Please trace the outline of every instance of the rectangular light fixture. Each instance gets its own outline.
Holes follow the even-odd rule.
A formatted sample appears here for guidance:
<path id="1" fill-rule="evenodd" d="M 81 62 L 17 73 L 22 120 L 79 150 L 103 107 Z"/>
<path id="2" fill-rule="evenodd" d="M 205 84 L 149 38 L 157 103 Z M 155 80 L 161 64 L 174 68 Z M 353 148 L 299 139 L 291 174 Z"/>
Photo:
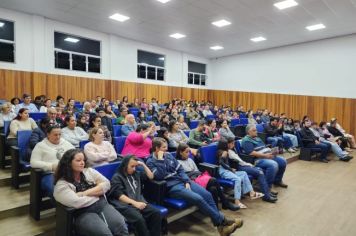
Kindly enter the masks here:
<path id="1" fill-rule="evenodd" d="M 183 38 L 187 36 L 186 35 L 178 33 L 174 33 L 176 34 L 171 34 L 170 37 L 177 39 Z"/>
<path id="2" fill-rule="evenodd" d="M 75 43 L 79 42 L 80 40 L 75 38 L 68 37 L 64 39 L 64 40 L 68 42 Z"/>
<path id="3" fill-rule="evenodd" d="M 120 22 L 123 22 L 130 19 L 130 17 L 117 13 L 114 14 L 109 17 L 109 18 Z"/>
<path id="4" fill-rule="evenodd" d="M 249 39 L 254 42 L 259 42 L 264 41 L 267 39 L 261 36 L 258 37 L 253 38 Z"/>
<path id="5" fill-rule="evenodd" d="M 6 24 L 4 22 L 0 22 L 0 27 L 2 27 Z"/>
<path id="6" fill-rule="evenodd" d="M 156 0 L 164 4 L 172 0 Z"/>
<path id="7" fill-rule="evenodd" d="M 296 6 L 299 4 L 296 1 L 292 0 L 286 0 L 284 1 L 278 2 L 273 5 L 280 10 L 281 10 L 292 7 Z"/>
<path id="8" fill-rule="evenodd" d="M 212 24 L 218 27 L 223 27 L 231 24 L 232 23 L 226 20 L 223 19 L 218 21 L 212 22 Z"/>
<path id="9" fill-rule="evenodd" d="M 211 46 L 210 49 L 214 50 L 217 51 L 215 50 L 220 50 L 224 49 L 224 47 L 217 45 L 215 46 Z"/>
<path id="10" fill-rule="evenodd" d="M 311 25 L 306 27 L 307 30 L 311 31 L 318 30 L 326 28 L 327 27 L 323 24 L 314 24 L 316 25 Z"/>

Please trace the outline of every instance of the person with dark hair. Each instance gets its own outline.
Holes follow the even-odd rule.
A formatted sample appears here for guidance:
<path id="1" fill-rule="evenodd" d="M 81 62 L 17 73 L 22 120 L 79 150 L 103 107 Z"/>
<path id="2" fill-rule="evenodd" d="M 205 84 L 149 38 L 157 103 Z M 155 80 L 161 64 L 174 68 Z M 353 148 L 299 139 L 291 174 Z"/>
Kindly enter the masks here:
<path id="1" fill-rule="evenodd" d="M 258 167 L 256 167 L 252 164 L 244 161 L 239 157 L 235 148 L 235 140 L 232 138 L 227 138 L 226 141 L 227 141 L 228 149 L 228 158 L 236 163 L 237 161 L 237 171 L 243 171 L 247 173 L 249 175 L 253 176 L 254 179 L 257 179 L 259 186 L 260 190 L 264 195 L 262 199 L 262 200 L 267 202 L 274 203 L 278 200 L 276 192 L 271 192 L 268 186 L 267 180 L 262 168 Z"/>
<path id="2" fill-rule="evenodd" d="M 307 119 L 304 122 L 303 128 L 301 129 L 300 133 L 302 141 L 305 147 L 313 148 L 317 148 L 321 149 L 320 161 L 324 163 L 328 163 L 327 155 L 331 148 L 331 145 L 329 144 L 320 142 L 318 137 L 315 136 L 310 128 L 311 126 L 311 121 Z"/>
<path id="3" fill-rule="evenodd" d="M 40 121 L 39 126 L 32 131 L 29 142 L 29 146 L 28 146 L 26 159 L 29 163 L 32 152 L 32 151 L 36 145 L 44 139 L 46 138 L 46 134 L 48 126 L 51 125 L 51 121 L 49 118 L 45 117 Z"/>
<path id="4" fill-rule="evenodd" d="M 30 113 L 33 112 L 39 112 L 39 111 L 35 105 L 36 104 L 31 103 L 31 95 L 29 94 L 23 94 L 23 103 L 18 104 L 15 108 L 15 113 L 18 113 L 21 108 L 27 108 Z"/>
<path id="5" fill-rule="evenodd" d="M 243 221 L 240 219 L 230 220 L 226 219 L 222 213 L 218 209 L 211 194 L 205 189 L 189 179 L 183 168 L 175 158 L 169 153 L 167 153 L 167 144 L 165 140 L 161 138 L 154 138 L 152 147 L 153 151 L 151 156 L 147 159 L 147 165 L 153 173 L 155 181 L 166 180 L 167 195 L 172 198 L 183 199 L 190 205 L 196 205 L 202 213 L 210 217 L 214 225 L 217 226 L 220 235 L 231 235 L 235 230 L 243 225 Z"/>
<path id="6" fill-rule="evenodd" d="M 104 108 L 100 107 L 99 106 L 96 110 L 97 116 L 99 116 L 101 119 L 101 124 L 102 126 L 106 126 L 109 131 L 112 132 L 112 119 L 107 116 Z"/>
<path id="7" fill-rule="evenodd" d="M 41 107 L 43 104 L 40 96 L 36 96 L 33 103 L 36 107 L 38 111 L 39 111 Z"/>
<path id="8" fill-rule="evenodd" d="M 121 107 L 120 110 L 120 115 L 116 120 L 115 124 L 122 125 L 126 124 L 125 123 L 125 118 L 128 114 L 128 108 L 126 107 Z"/>
<path id="9" fill-rule="evenodd" d="M 16 97 L 14 97 L 10 100 L 11 106 L 11 110 L 14 114 L 16 111 L 16 107 L 19 103 L 20 105 L 21 100 L 20 102 L 20 98 Z"/>
<path id="10" fill-rule="evenodd" d="M 220 136 L 215 119 L 208 119 L 206 123 L 205 128 L 203 132 L 205 136 L 206 139 L 209 140 L 209 143 L 214 142 L 216 142 L 220 140 Z"/>
<path id="11" fill-rule="evenodd" d="M 89 126 L 88 119 L 90 118 L 86 116 L 88 115 L 81 113 L 80 112 L 77 116 L 77 126 L 81 128 L 86 132 L 89 130 Z"/>
<path id="12" fill-rule="evenodd" d="M 36 168 L 40 169 L 45 173 L 41 180 L 41 189 L 46 192 L 47 196 L 52 197 L 53 191 L 53 173 L 56 169 L 59 161 L 66 150 L 74 149 L 74 146 L 67 141 L 61 138 L 61 130 L 60 126 L 56 125 L 49 125 L 46 131 L 47 137 L 37 144 L 32 151 L 30 163 L 32 168 Z"/>
<path id="13" fill-rule="evenodd" d="M 125 118 L 125 124 L 122 126 L 121 131 L 121 135 L 123 136 L 127 136 L 132 132 L 134 132 L 137 128 L 137 126 L 134 115 L 132 114 L 127 114 Z"/>
<path id="14" fill-rule="evenodd" d="M 226 119 L 224 119 L 221 124 L 221 128 L 219 130 L 220 136 L 226 139 L 228 138 L 237 139 L 237 138 L 234 134 L 229 127 L 228 122 Z"/>
<path id="15" fill-rule="evenodd" d="M 190 179 L 208 190 L 211 194 L 217 207 L 218 206 L 219 198 L 222 204 L 222 209 L 227 209 L 235 211 L 241 208 L 231 203 L 226 197 L 223 192 L 220 185 L 215 178 L 210 176 L 207 172 L 205 173 L 201 173 L 195 163 L 193 159 L 189 158 L 190 152 L 190 147 L 186 144 L 183 143 L 178 146 L 176 154 L 176 158 L 183 168 L 186 173 Z"/>
<path id="16" fill-rule="evenodd" d="M 39 111 L 42 112 L 47 112 L 47 109 L 52 107 L 52 103 L 51 99 L 45 99 L 42 106 L 40 107 Z"/>
<path id="17" fill-rule="evenodd" d="M 89 137 L 90 142 L 85 145 L 84 147 L 84 151 L 88 159 L 88 164 L 91 166 L 96 166 L 106 164 L 110 162 L 115 161 L 117 158 L 117 154 L 113 146 L 110 142 L 104 140 L 104 133 L 101 127 L 95 127 L 90 130 Z"/>
<path id="18" fill-rule="evenodd" d="M 76 147 L 80 147 L 79 146 L 80 141 L 88 140 L 88 134 L 81 128 L 75 125 L 77 124 L 75 117 L 71 115 L 68 116 L 67 115 L 64 121 L 65 122 L 65 126 L 66 127 L 62 128 L 62 137 Z"/>
<path id="19" fill-rule="evenodd" d="M 157 137 L 159 137 L 165 139 L 168 145 L 168 151 L 170 152 L 174 152 L 176 151 L 178 146 L 176 144 L 169 136 L 169 133 L 167 128 L 163 127 L 161 127 L 160 130 L 157 131 Z"/>
<path id="20" fill-rule="evenodd" d="M 267 143 L 269 143 L 274 147 L 278 146 L 280 150 L 280 153 L 283 153 L 283 147 L 289 152 L 293 153 L 297 151 L 291 147 L 293 147 L 293 146 L 292 142 L 289 136 L 284 136 L 283 133 L 283 122 L 280 122 L 279 118 L 277 117 L 271 117 L 269 123 L 264 126 L 264 133 L 265 131 L 267 137 L 266 139 Z M 296 138 L 294 135 L 293 136 Z"/>
<path id="21" fill-rule="evenodd" d="M 126 139 L 124 147 L 122 151 L 122 155 L 130 155 L 128 154 L 134 155 L 139 158 L 146 158 L 150 155 L 150 151 L 152 146 L 152 141 L 151 136 L 152 138 L 155 132 L 155 127 L 154 125 L 144 124 L 140 124 L 139 126 L 138 124 L 136 131 L 129 134 Z"/>
<path id="22" fill-rule="evenodd" d="M 90 130 L 95 127 L 98 128 L 100 127 L 104 133 L 104 140 L 110 142 L 108 143 L 112 143 L 112 138 L 111 133 L 105 125 L 102 125 L 101 118 L 102 117 L 98 116 L 94 115 L 95 116 L 91 116 L 89 121 L 90 129 L 89 128 L 88 133 L 90 133 Z"/>
<path id="23" fill-rule="evenodd" d="M 56 105 L 55 103 L 56 106 L 61 105 L 65 106 L 64 99 L 65 98 L 60 95 L 59 94 L 56 98 Z"/>
<path id="24" fill-rule="evenodd" d="M 165 114 L 163 114 L 160 119 L 160 127 L 164 127 L 168 129 L 169 128 L 169 124 L 170 118 L 169 120 L 169 115 Z"/>
<path id="25" fill-rule="evenodd" d="M 328 131 L 341 134 L 342 135 L 333 135 L 336 136 L 340 136 L 346 139 L 351 149 L 356 149 L 356 142 L 354 136 L 350 134 L 346 133 L 346 132 L 337 121 L 337 119 L 336 118 L 332 118 L 330 122 L 330 126 L 329 126 L 331 130 Z M 334 129 L 336 129 L 340 132 L 338 132 Z"/>
<path id="26" fill-rule="evenodd" d="M 146 201 L 142 193 L 143 182 L 144 182 L 148 179 L 153 179 L 153 174 L 150 169 L 146 166 L 144 162 L 140 161 L 133 155 L 129 155 L 123 159 L 117 171 L 111 180 L 111 188 L 108 194 L 109 201 L 125 218 L 126 222 L 133 225 L 134 232 L 136 236 L 161 236 L 161 223 L 162 221 L 160 211 Z M 137 167 L 143 167 L 144 171 L 137 171 Z"/>
<path id="27" fill-rule="evenodd" d="M 190 131 L 188 145 L 193 148 L 200 148 L 201 146 L 205 146 L 209 144 L 210 142 L 206 138 L 203 131 L 204 131 L 205 124 L 206 124 L 204 120 L 200 120 L 196 129 Z"/>
<path id="28" fill-rule="evenodd" d="M 16 146 L 18 145 L 17 140 L 17 131 L 22 130 L 33 130 L 38 127 L 36 123 L 33 119 L 29 117 L 29 110 L 26 108 L 21 108 L 18 113 L 16 117 L 11 121 L 9 129 L 9 133 L 7 137 L 6 144 L 9 146 Z"/>
<path id="29" fill-rule="evenodd" d="M 140 123 L 145 124 L 147 123 L 147 119 L 144 111 L 139 111 L 136 118 L 136 123 L 138 124 L 142 124 Z"/>
<path id="30" fill-rule="evenodd" d="M 239 171 L 229 166 L 229 155 L 228 153 L 229 149 L 228 142 L 226 139 L 222 139 L 218 142 L 217 149 L 218 149 L 217 154 L 219 169 L 219 174 L 222 178 L 234 181 L 234 194 L 235 204 L 239 206 L 242 210 L 248 207 L 241 202 L 242 195 L 249 193 L 250 199 L 255 200 L 253 199 L 263 198 L 264 194 L 254 191 L 251 183 L 246 172 L 244 171 Z"/>
<path id="31" fill-rule="evenodd" d="M 83 235 L 99 236 L 102 235 L 128 236 L 129 235 L 127 227 L 123 216 L 109 204 L 106 199 L 105 194 L 110 188 L 110 182 L 96 170 L 91 168 L 87 168 L 86 161 L 87 161 L 83 151 L 77 149 L 73 149 L 65 152 L 58 165 L 55 176 L 54 198 L 60 203 L 65 206 L 77 209 L 74 215 L 74 219 L 75 231 Z"/>

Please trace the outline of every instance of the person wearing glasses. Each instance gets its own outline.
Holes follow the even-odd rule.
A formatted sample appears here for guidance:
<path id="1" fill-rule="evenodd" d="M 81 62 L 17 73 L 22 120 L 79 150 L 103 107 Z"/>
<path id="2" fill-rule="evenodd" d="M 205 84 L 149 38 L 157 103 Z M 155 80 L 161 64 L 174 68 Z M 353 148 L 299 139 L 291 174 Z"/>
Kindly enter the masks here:
<path id="1" fill-rule="evenodd" d="M 41 190 L 45 192 L 47 196 L 53 197 L 53 172 L 56 170 L 58 163 L 65 151 L 76 148 L 73 145 L 61 137 L 61 129 L 59 125 L 49 125 L 46 131 L 47 137 L 37 144 L 34 148 L 32 152 L 30 162 L 32 168 L 37 168 L 43 170 L 44 174 L 41 180 Z"/>

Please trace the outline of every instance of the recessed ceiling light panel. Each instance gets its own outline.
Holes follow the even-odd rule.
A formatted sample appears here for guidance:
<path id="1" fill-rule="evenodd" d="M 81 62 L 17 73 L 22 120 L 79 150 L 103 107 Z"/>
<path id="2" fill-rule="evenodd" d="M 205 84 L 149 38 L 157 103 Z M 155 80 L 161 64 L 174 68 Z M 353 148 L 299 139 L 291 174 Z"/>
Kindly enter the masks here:
<path id="1" fill-rule="evenodd" d="M 274 6 L 280 10 L 281 10 L 292 7 L 299 5 L 295 0 L 285 0 L 287 1 L 283 1 L 275 3 Z"/>
<path id="2" fill-rule="evenodd" d="M 223 27 L 231 24 L 232 23 L 226 20 L 223 19 L 218 21 L 212 22 L 212 24 L 218 27 Z"/>
<path id="3" fill-rule="evenodd" d="M 112 15 L 108 18 L 121 22 L 122 22 L 126 21 L 130 19 L 130 17 L 117 13 L 116 13 Z"/>
<path id="4" fill-rule="evenodd" d="M 215 46 L 210 47 L 210 49 L 215 50 L 221 50 L 225 48 L 219 45 L 217 45 Z"/>
<path id="5" fill-rule="evenodd" d="M 249 39 L 254 42 L 259 42 L 267 40 L 267 39 L 261 36 L 253 38 Z"/>
<path id="6" fill-rule="evenodd" d="M 176 39 L 180 39 L 186 37 L 186 35 L 178 33 L 174 33 L 176 34 L 172 34 L 169 36 Z"/>
<path id="7" fill-rule="evenodd" d="M 323 24 L 317 24 L 315 25 L 311 25 L 306 27 L 307 30 L 311 31 L 318 30 L 326 28 L 327 27 Z"/>
<path id="8" fill-rule="evenodd" d="M 172 0 L 156 0 L 164 4 Z"/>

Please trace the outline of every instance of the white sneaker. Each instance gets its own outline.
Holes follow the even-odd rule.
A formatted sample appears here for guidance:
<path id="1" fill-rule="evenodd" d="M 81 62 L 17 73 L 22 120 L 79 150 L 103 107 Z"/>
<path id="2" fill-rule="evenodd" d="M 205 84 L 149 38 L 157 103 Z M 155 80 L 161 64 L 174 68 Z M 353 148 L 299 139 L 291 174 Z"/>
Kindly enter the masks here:
<path id="1" fill-rule="evenodd" d="M 294 149 L 290 148 L 286 151 L 294 153 L 296 152 Z"/>

